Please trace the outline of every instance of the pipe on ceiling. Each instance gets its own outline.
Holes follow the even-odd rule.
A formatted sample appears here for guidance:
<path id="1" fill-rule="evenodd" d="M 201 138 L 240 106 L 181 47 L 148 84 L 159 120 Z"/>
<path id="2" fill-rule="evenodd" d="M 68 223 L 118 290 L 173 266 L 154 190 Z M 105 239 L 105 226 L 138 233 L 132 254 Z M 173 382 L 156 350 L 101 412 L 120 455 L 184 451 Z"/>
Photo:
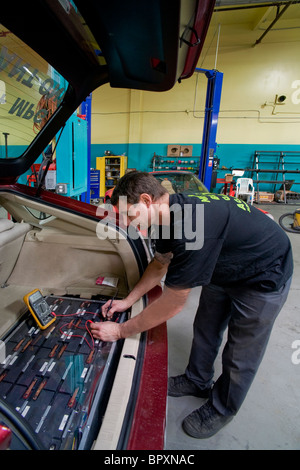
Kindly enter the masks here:
<path id="1" fill-rule="evenodd" d="M 277 6 L 277 14 L 274 20 L 270 25 L 259 38 L 252 47 L 260 43 L 262 40 L 277 22 L 291 4 L 299 4 L 300 0 L 294 0 L 296 1 L 282 2 L 275 2 L 261 3 L 257 3 L 249 5 L 225 7 L 224 8 L 216 6 L 214 10 L 216 12 L 220 12 L 238 10 L 243 10 L 257 8 L 264 8 L 272 6 Z M 280 12 L 279 10 L 280 6 L 283 6 L 284 6 Z"/>
<path id="2" fill-rule="evenodd" d="M 279 19 L 289 7 L 292 3 L 293 5 L 293 1 L 291 1 L 285 5 L 280 12 L 278 12 L 274 20 L 273 21 L 260 37 L 256 41 L 253 47 L 260 43 L 262 40 L 266 35 L 272 28 Z"/>
<path id="3" fill-rule="evenodd" d="M 242 10 L 260 8 L 265 8 L 273 6 L 279 7 L 291 3 L 295 4 L 299 4 L 300 0 L 296 0 L 292 2 L 287 1 L 263 2 L 257 2 L 259 3 L 252 2 L 251 4 L 243 5 L 241 1 L 238 6 L 234 6 L 234 5 L 223 7 L 220 5 L 215 5 L 214 11 L 217 12 L 221 12 L 237 10 Z"/>

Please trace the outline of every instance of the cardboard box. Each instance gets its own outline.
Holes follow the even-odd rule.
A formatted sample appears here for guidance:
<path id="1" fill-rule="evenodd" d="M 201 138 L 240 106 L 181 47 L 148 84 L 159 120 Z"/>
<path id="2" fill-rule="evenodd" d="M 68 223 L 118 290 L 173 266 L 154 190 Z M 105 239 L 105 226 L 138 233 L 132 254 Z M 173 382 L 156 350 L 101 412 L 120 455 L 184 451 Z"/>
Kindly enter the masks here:
<path id="1" fill-rule="evenodd" d="M 300 192 L 291 191 L 287 191 L 285 192 L 286 196 L 286 200 L 288 201 L 292 201 L 297 202 L 300 200 Z M 282 190 L 278 190 L 275 192 L 274 199 L 277 202 L 284 202 L 284 191 Z"/>
<path id="2" fill-rule="evenodd" d="M 273 202 L 274 200 L 274 193 L 266 192 L 259 192 L 259 200 L 258 198 L 258 194 L 256 191 L 255 196 L 255 201 L 258 202 Z"/>
<path id="3" fill-rule="evenodd" d="M 187 146 L 181 145 L 180 148 L 180 156 L 186 157 L 190 157 L 192 156 L 193 146 L 185 145 Z"/>
<path id="4" fill-rule="evenodd" d="M 226 183 L 234 181 L 233 180 L 233 174 L 225 174 L 225 181 Z"/>
<path id="5" fill-rule="evenodd" d="M 180 145 L 176 144 L 172 145 L 168 145 L 167 152 L 167 156 L 180 156 Z"/>

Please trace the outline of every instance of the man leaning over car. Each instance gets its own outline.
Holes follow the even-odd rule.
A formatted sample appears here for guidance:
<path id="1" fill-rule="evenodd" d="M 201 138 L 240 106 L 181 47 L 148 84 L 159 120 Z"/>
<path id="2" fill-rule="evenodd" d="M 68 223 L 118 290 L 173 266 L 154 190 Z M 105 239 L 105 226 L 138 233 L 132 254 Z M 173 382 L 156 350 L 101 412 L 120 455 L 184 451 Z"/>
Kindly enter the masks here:
<path id="1" fill-rule="evenodd" d="M 168 320 L 181 311 L 193 286 L 202 286 L 199 305 L 194 322 L 194 336 L 188 364 L 184 374 L 169 378 L 168 395 L 177 397 L 192 395 L 208 399 L 206 403 L 186 417 L 183 422 L 183 429 L 189 435 L 196 438 L 206 438 L 215 434 L 235 416 L 246 396 L 263 357 L 275 319 L 285 303 L 290 286 L 293 269 L 292 253 L 289 238 L 277 224 L 259 210 L 236 198 L 208 193 L 197 195 L 169 194 L 152 175 L 142 172 L 130 172 L 121 178 L 112 195 L 111 201 L 123 216 L 128 225 L 136 223 L 148 227 L 152 224 L 156 227 L 156 253 L 140 280 L 126 298 L 107 302 L 103 307 L 102 314 L 109 319 L 116 312 L 125 311 L 166 276 L 163 294 L 136 316 L 123 323 L 103 322 L 91 324 L 93 336 L 107 342 L 131 336 L 150 329 Z M 214 384 L 214 364 L 226 327 L 229 334 L 222 355 L 222 372 Z M 187 236 L 184 224 L 192 222 L 193 234 L 204 234 L 199 243 Z"/>

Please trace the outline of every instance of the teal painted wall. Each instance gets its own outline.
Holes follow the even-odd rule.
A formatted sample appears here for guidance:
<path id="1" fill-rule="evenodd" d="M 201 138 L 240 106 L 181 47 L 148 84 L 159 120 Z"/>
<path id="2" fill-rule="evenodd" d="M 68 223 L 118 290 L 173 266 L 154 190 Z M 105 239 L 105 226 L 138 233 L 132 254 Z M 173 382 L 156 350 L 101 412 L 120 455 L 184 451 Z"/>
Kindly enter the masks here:
<path id="1" fill-rule="evenodd" d="M 223 178 L 225 174 L 229 172 L 234 168 L 253 168 L 254 151 L 270 151 L 299 152 L 299 156 L 294 158 L 287 156 L 285 161 L 296 161 L 293 165 L 289 164 L 285 166 L 291 169 L 300 169 L 300 145 L 281 145 L 229 144 L 217 144 L 216 155 L 220 160 L 220 167 L 218 173 L 218 178 Z M 121 155 L 125 153 L 128 157 L 128 167 L 143 171 L 152 171 L 151 163 L 154 153 L 164 156 L 167 155 L 167 148 L 168 144 L 125 144 L 91 144 L 91 168 L 96 168 L 96 158 L 104 155 L 105 150 L 109 150 L 116 155 Z M 292 179 L 299 184 L 294 184 L 293 190 L 300 192 L 300 174 L 296 175 L 290 175 L 285 179 Z M 196 144 L 190 143 L 187 145 L 193 145 L 193 156 L 200 156 L 201 152 L 201 144 Z M 13 155 L 16 157 L 20 155 L 25 148 L 17 149 L 15 145 L 14 148 L 9 148 L 9 156 Z M 264 191 L 274 191 L 274 185 L 266 184 L 259 188 Z M 19 182 L 26 184 L 26 176 L 19 177 Z M 3 159 L 4 151 L 2 147 L 0 151 Z M 215 191 L 219 190 L 222 185 L 218 184 Z M 274 168 L 266 165 L 263 168 Z M 245 174 L 245 176 L 250 176 L 250 174 Z M 271 177 L 268 174 L 267 178 Z"/>
<path id="2" fill-rule="evenodd" d="M 265 145 L 243 144 L 217 144 L 216 155 L 220 160 L 220 167 L 218 173 L 218 178 L 224 178 L 225 173 L 230 173 L 231 169 L 236 168 L 244 169 L 249 168 L 254 168 L 253 163 L 255 151 L 270 151 L 299 152 L 298 157 L 286 157 L 286 161 L 294 161 L 294 164 L 287 164 L 288 169 L 300 169 L 300 145 Z M 128 156 L 128 167 L 144 171 L 151 171 L 151 161 L 154 154 L 163 155 L 167 154 L 167 144 L 130 144 L 130 149 L 128 144 L 93 144 L 91 147 L 91 163 L 92 167 L 96 167 L 96 157 L 104 156 L 104 150 L 109 150 L 118 156 L 124 153 Z M 201 145 L 191 143 L 188 145 L 193 145 L 193 156 L 199 156 L 201 153 Z M 274 191 L 274 185 L 270 184 L 261 184 L 259 190 L 266 191 Z M 296 175 L 290 175 L 285 179 L 292 179 L 296 182 L 300 183 L 300 174 Z M 292 190 L 300 192 L 300 185 L 295 184 Z M 275 168 L 274 166 L 264 165 L 264 168 Z M 221 184 L 218 184 L 215 191 L 220 190 Z M 264 179 L 270 179 L 271 175 L 268 174 Z M 244 176 L 251 177 L 250 172 Z M 275 189 L 280 189 L 278 184 Z M 270 159 L 266 161 L 270 162 Z"/>
<path id="3" fill-rule="evenodd" d="M 134 168 L 141 171 L 152 171 L 151 162 L 154 154 L 163 156 L 167 156 L 167 148 L 168 144 L 141 144 L 138 143 L 134 144 L 91 144 L 91 166 L 95 168 L 96 166 L 96 158 L 104 155 L 105 150 L 109 150 L 116 155 L 120 155 L 124 154 L 128 156 L 128 168 Z M 189 144 L 181 143 L 181 145 L 193 145 L 193 156 L 200 156 L 201 152 L 201 144 Z"/>

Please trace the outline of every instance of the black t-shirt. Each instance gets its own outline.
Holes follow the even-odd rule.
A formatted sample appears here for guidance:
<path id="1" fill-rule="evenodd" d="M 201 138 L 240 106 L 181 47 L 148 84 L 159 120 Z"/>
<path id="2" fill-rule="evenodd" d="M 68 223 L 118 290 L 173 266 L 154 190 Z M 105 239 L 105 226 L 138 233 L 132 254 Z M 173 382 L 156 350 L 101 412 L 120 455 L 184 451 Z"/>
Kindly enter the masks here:
<path id="1" fill-rule="evenodd" d="M 276 291 L 291 277 L 293 269 L 292 252 L 289 237 L 278 224 L 265 214 L 254 206 L 250 206 L 242 200 L 224 195 L 206 193 L 202 195 L 188 196 L 181 194 L 170 195 L 170 207 L 171 219 L 170 230 L 166 227 L 159 226 L 159 235 L 156 234 L 156 252 L 161 253 L 172 252 L 173 257 L 169 266 L 165 282 L 166 286 L 174 288 L 189 288 L 206 285 L 210 283 L 223 287 L 246 286 L 262 291 Z"/>

